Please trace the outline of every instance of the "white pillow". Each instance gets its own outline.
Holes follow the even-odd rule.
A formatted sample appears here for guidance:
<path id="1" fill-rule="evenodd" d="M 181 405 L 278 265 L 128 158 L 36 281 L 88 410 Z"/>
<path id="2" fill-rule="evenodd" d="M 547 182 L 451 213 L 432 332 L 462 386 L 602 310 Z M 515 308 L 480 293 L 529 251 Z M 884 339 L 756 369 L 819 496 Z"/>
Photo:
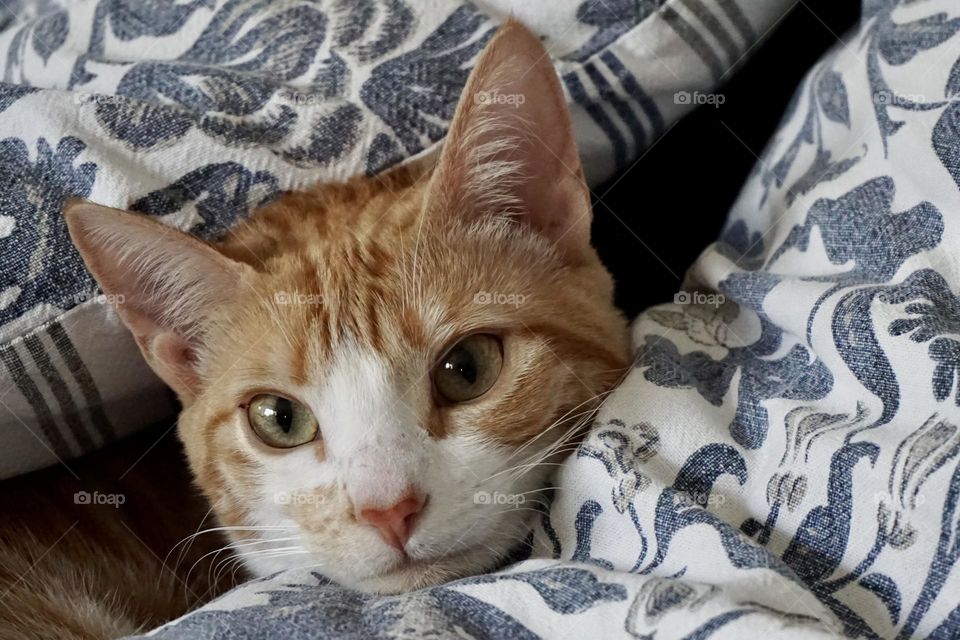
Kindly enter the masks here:
<path id="1" fill-rule="evenodd" d="M 20 3 L 0 37 L 6 82 L 0 85 L 0 379 L 0 478 L 68 459 L 175 413 L 175 403 L 143 363 L 130 337 L 103 302 L 68 239 L 59 208 L 68 194 L 149 213 L 172 225 L 211 239 L 280 191 L 380 170 L 415 154 L 428 153 L 443 136 L 474 57 L 506 12 L 514 12 L 546 36 L 571 97 L 575 124 L 590 180 L 596 183 L 622 168 L 713 87 L 792 3 L 785 0 L 685 0 L 681 2 L 484 2 L 478 6 L 456 0 L 410 3 L 381 0 L 345 13 L 335 2 L 236 3 L 102 2 L 79 0 L 60 8 L 52 3 Z"/>

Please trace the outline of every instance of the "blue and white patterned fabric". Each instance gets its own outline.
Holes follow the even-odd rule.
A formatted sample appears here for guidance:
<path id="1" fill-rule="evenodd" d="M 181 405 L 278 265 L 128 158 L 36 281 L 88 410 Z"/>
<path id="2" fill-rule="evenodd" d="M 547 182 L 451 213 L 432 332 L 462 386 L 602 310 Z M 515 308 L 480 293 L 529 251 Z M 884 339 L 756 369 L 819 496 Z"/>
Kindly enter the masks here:
<path id="1" fill-rule="evenodd" d="M 553 507 L 535 533 L 533 556 L 491 576 L 475 577 L 400 597 L 377 598 L 342 590 L 309 572 L 283 574 L 247 585 L 154 633 L 155 638 L 351 637 L 654 638 L 960 638 L 960 106 L 960 5 L 954 0 L 866 0 L 861 26 L 811 71 L 735 207 L 721 238 L 700 256 L 675 302 L 641 314 L 633 326 L 637 360 L 630 376 L 604 406 L 589 437 L 558 473 Z"/>
<path id="2" fill-rule="evenodd" d="M 66 460 L 174 413 L 174 401 L 142 361 L 129 335 L 103 301 L 69 240 L 59 209 L 66 196 L 79 196 L 110 206 L 135 209 L 209 239 L 221 235 L 232 223 L 284 190 L 384 169 L 414 155 L 431 152 L 445 132 L 473 60 L 504 15 L 515 13 L 544 36 L 567 90 L 589 177 L 593 185 L 621 169 L 731 72 L 794 2 L 790 0 L 554 0 L 542 3 L 515 0 L 199 0 L 5 0 L 0 7 L 0 479 Z"/>

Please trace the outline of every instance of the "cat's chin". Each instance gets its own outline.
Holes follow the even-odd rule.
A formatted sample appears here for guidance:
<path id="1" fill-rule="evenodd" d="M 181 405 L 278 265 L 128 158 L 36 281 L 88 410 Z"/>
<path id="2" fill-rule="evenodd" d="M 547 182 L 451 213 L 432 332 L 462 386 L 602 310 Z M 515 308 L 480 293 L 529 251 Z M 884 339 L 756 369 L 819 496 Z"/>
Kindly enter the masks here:
<path id="1" fill-rule="evenodd" d="M 335 576 L 330 572 L 325 574 L 343 586 L 363 592 L 390 595 L 428 588 L 462 578 L 486 573 L 500 569 L 517 557 L 518 549 L 530 543 L 487 538 L 468 547 L 459 548 L 456 552 L 430 558 L 399 557 L 382 569 L 366 576 L 357 573 L 356 567 L 346 567 L 346 574 Z M 523 528 L 529 532 L 535 514 L 527 513 L 522 516 Z"/>
<path id="2" fill-rule="evenodd" d="M 309 568 L 344 588 L 368 593 L 390 595 L 413 591 L 438 585 L 454 580 L 495 570 L 504 564 L 506 555 L 496 555 L 488 545 L 479 545 L 472 548 L 459 550 L 454 554 L 431 558 L 413 558 L 397 554 L 385 564 L 365 572 L 360 563 L 327 560 L 316 563 L 320 558 L 313 557 L 306 561 L 287 559 L 267 559 L 256 556 L 245 558 L 244 566 L 254 577 L 267 577 L 283 571 L 295 571 Z"/>
<path id="3" fill-rule="evenodd" d="M 418 560 L 406 559 L 401 561 L 393 568 L 387 571 L 366 577 L 344 576 L 337 581 L 343 586 L 365 592 L 388 595 L 409 592 L 445 583 L 456 579 L 487 572 L 496 568 L 502 563 L 501 559 L 493 555 L 487 547 L 481 547 L 463 551 L 454 555 L 428 560 Z"/>
<path id="4" fill-rule="evenodd" d="M 310 568 L 340 586 L 362 592 L 390 595 L 423 589 L 454 580 L 495 570 L 502 566 L 510 554 L 510 545 L 505 546 L 500 554 L 487 544 L 478 544 L 470 548 L 458 549 L 456 553 L 432 557 L 411 557 L 393 551 L 376 559 L 370 558 L 360 562 L 326 557 L 310 556 L 304 557 L 268 558 L 256 553 L 244 558 L 244 566 L 254 577 L 267 577 L 282 571 L 295 571 Z"/>

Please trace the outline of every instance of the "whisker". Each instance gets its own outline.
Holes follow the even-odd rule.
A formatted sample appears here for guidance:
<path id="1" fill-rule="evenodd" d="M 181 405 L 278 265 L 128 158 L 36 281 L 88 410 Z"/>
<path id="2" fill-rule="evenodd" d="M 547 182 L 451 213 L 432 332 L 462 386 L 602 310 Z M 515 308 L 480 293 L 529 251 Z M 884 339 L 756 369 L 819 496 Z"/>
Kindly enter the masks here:
<path id="1" fill-rule="evenodd" d="M 529 456 L 521 460 L 519 464 L 505 468 L 492 474 L 482 481 L 484 483 L 488 482 L 502 475 L 511 473 L 519 469 L 528 469 L 537 468 L 539 464 L 544 464 L 542 461 L 552 456 L 562 452 L 564 446 L 570 445 L 569 441 L 577 437 L 580 431 L 592 418 L 592 410 L 589 416 L 572 427 L 566 435 L 560 438 L 553 444 L 542 451 L 535 452 Z M 573 451 L 580 445 L 574 445 L 568 450 Z M 522 476 L 510 477 L 514 481 Z"/>
<path id="2" fill-rule="evenodd" d="M 192 536 L 188 536 L 175 544 L 167 553 L 162 560 L 162 566 L 167 566 L 167 562 L 175 549 L 189 539 L 189 543 L 182 547 L 178 554 L 176 562 L 173 569 L 175 575 L 177 569 L 183 561 L 184 554 L 187 554 L 192 547 L 195 536 L 199 534 L 204 523 L 213 511 L 212 505 L 198 524 L 197 530 Z M 161 578 L 158 574 L 158 585 Z"/>
<path id="3" fill-rule="evenodd" d="M 507 462 L 533 444 L 547 433 L 570 418 L 573 413 L 586 404 L 596 401 L 603 397 L 612 393 L 613 389 L 607 391 L 601 392 L 583 401 L 572 407 L 549 426 L 542 431 L 533 438 L 525 443 L 507 458 Z M 592 407 L 585 412 L 575 414 L 581 415 L 595 411 L 595 407 Z"/>

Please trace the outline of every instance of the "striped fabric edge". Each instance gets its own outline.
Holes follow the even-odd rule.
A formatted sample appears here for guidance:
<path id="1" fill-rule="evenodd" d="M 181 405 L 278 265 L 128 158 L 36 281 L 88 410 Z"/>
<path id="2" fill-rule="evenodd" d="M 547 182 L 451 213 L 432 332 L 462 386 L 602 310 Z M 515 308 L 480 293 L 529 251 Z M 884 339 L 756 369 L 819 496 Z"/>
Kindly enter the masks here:
<path id="1" fill-rule="evenodd" d="M 670 0 L 652 15 L 584 62 L 558 65 L 573 109 L 582 111 L 586 118 L 608 142 L 612 152 L 611 165 L 603 169 L 591 168 L 589 178 L 609 176 L 626 167 L 627 163 L 652 144 L 664 133 L 667 125 L 695 105 L 678 103 L 673 90 L 688 92 L 696 88 L 689 80 L 697 74 L 687 71 L 698 67 L 704 70 L 707 83 L 702 89 L 711 89 L 737 69 L 762 36 L 751 22 L 748 14 L 760 23 L 776 24 L 771 15 L 761 15 L 757 8 L 747 10 L 736 0 Z M 643 69 L 632 70 L 622 59 L 633 48 L 646 49 L 641 39 L 651 28 L 651 21 L 658 21 L 674 33 L 687 46 L 677 67 L 683 69 L 684 82 L 678 79 L 675 87 L 663 87 L 664 81 L 644 77 Z M 783 16 L 796 4 L 784 4 Z"/>
<path id="2" fill-rule="evenodd" d="M 10 386 L 0 391 L 0 400 L 14 389 L 24 398 L 33 416 L 13 416 L 24 425 L 35 424 L 39 427 L 34 433 L 49 449 L 56 458 L 67 459 L 82 455 L 116 439 L 117 431 L 105 411 L 103 399 L 91 373 L 81 357 L 60 318 L 0 347 L 0 364 L 8 374 Z"/>
<path id="3" fill-rule="evenodd" d="M 644 149 L 663 132 L 665 125 L 664 117 L 653 99 L 642 88 L 635 74 L 626 67 L 615 53 L 606 49 L 575 69 L 563 74 L 562 79 L 574 104 L 583 109 L 608 138 L 612 146 L 614 163 L 618 169 L 626 166 L 629 159 Z"/>
<path id="4" fill-rule="evenodd" d="M 730 74 L 740 63 L 744 54 L 758 39 L 758 35 L 740 5 L 734 0 L 677 0 L 673 3 L 665 5 L 661 12 L 664 20 L 677 35 L 691 48 L 710 71 L 714 81 L 718 81 Z"/>

